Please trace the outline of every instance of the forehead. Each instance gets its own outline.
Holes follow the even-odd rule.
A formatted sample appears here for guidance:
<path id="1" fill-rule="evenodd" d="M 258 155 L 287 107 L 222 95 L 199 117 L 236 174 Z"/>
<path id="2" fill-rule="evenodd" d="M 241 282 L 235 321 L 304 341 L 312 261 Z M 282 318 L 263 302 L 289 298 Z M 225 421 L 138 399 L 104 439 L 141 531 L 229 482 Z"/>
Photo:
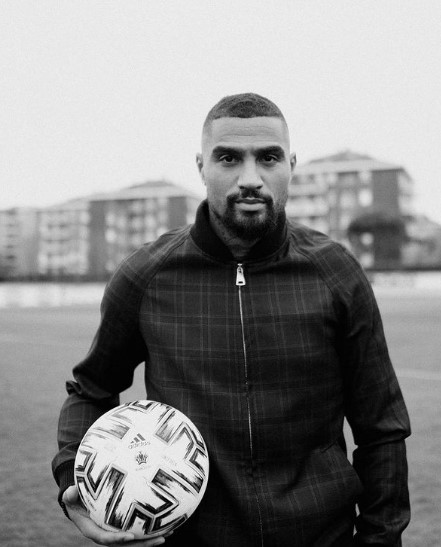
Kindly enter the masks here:
<path id="1" fill-rule="evenodd" d="M 202 141 L 203 149 L 207 150 L 219 145 L 234 146 L 259 145 L 263 146 L 276 145 L 289 149 L 289 134 L 288 129 L 284 121 L 276 117 L 256 117 L 250 118 L 224 117 L 212 121 L 208 128 L 204 131 Z"/>

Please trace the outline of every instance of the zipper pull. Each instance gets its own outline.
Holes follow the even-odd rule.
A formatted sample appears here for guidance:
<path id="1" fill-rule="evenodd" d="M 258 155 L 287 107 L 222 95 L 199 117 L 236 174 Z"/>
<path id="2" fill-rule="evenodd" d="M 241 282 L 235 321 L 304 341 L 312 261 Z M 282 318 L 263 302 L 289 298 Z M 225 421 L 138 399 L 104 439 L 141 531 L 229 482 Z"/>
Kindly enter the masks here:
<path id="1" fill-rule="evenodd" d="M 236 286 L 244 286 L 246 283 L 243 268 L 241 263 L 240 262 L 237 266 L 236 277 Z"/>

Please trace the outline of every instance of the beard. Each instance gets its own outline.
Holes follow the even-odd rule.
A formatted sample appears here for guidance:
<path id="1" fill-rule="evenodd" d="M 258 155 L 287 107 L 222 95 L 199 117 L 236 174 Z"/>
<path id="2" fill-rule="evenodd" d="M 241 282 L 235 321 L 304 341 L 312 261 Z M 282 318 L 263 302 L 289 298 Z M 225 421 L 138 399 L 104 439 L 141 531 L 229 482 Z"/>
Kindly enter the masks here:
<path id="1" fill-rule="evenodd" d="M 213 215 L 218 219 L 231 235 L 235 236 L 244 241 L 251 241 L 259 239 L 268 233 L 274 230 L 283 214 L 284 210 L 284 203 L 275 204 L 272 196 L 263 195 L 257 190 L 245 190 L 237 194 L 227 196 L 226 210 L 222 214 L 212 208 Z M 265 205 L 264 209 L 257 211 L 249 211 L 239 210 L 236 206 L 236 200 L 245 198 L 253 198 L 263 200 Z"/>

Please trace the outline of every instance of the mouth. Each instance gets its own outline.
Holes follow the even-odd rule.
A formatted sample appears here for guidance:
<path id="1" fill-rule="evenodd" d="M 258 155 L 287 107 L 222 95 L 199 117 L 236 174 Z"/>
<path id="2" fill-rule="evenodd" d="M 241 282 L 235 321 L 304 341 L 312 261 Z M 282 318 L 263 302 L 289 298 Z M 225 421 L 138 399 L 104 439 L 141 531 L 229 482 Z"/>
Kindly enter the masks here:
<path id="1" fill-rule="evenodd" d="M 236 200 L 236 203 L 241 203 L 250 205 L 257 204 L 264 204 L 265 202 L 265 200 L 260 198 L 240 198 Z"/>
<path id="2" fill-rule="evenodd" d="M 240 198 L 236 200 L 236 205 L 239 209 L 243 211 L 247 211 L 251 212 L 258 211 L 266 207 L 266 202 L 264 199 L 256 198 Z"/>

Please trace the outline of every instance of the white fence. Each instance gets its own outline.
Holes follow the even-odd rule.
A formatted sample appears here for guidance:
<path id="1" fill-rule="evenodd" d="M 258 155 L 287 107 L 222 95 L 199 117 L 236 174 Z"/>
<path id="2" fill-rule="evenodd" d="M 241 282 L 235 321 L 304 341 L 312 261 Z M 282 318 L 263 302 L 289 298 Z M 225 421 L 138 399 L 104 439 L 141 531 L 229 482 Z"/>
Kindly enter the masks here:
<path id="1" fill-rule="evenodd" d="M 23 307 L 53 307 L 77 305 L 99 305 L 104 291 L 104 283 L 16 283 L 6 282 L 0 284 L 0 308 Z M 441 294 L 441 272 L 383 272 L 370 275 L 375 293 L 383 294 L 396 294 L 400 296 L 411 295 L 416 293 L 429 295 L 434 294 Z"/>
<path id="2" fill-rule="evenodd" d="M 415 292 L 427 294 L 441 293 L 441 272 L 435 271 L 433 272 L 381 272 L 375 273 L 370 276 L 374 290 L 377 292 L 396 292 L 404 294 L 414 294 Z"/>
<path id="3" fill-rule="evenodd" d="M 13 283 L 8 282 L 0 284 L 0 308 L 19 307 L 53 307 L 92 304 L 100 304 L 104 289 L 104 284 L 100 283 L 83 283 L 79 284 L 71 283 Z"/>

